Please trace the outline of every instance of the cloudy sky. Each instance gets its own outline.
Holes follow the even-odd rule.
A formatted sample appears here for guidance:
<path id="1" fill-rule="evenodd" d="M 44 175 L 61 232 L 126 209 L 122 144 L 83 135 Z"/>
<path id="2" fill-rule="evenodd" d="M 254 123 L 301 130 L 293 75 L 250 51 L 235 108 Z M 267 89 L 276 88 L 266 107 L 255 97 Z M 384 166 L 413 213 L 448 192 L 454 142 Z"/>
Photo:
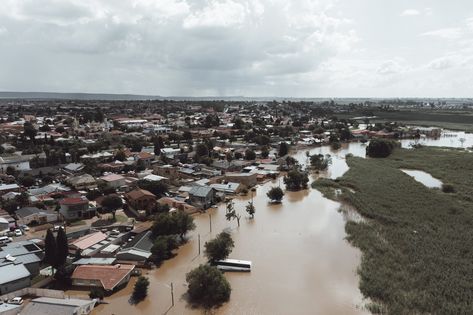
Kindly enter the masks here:
<path id="1" fill-rule="evenodd" d="M 0 0 L 0 91 L 38 91 L 71 92 L 126 93 L 172 96 L 229 96 L 233 95 L 256 96 L 332 97 L 473 97 L 473 0 L 398 0 L 394 1 L 366 0 L 247 0 Z"/>

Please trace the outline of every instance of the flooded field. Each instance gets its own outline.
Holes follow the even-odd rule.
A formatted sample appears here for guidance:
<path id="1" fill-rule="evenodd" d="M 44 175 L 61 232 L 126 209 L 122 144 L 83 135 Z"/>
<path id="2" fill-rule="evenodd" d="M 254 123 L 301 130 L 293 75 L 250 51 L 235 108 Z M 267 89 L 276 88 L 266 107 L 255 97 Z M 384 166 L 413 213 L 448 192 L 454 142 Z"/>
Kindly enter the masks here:
<path id="1" fill-rule="evenodd" d="M 433 177 L 429 174 L 423 171 L 415 170 L 408 170 L 402 169 L 403 172 L 412 177 L 417 181 L 423 184 L 427 187 L 432 188 L 441 188 L 443 183 L 439 180 Z"/>
<path id="2" fill-rule="evenodd" d="M 229 258 L 253 261 L 252 273 L 225 273 L 232 287 L 231 301 L 211 313 L 218 314 L 368 314 L 363 308 L 363 299 L 358 287 L 358 278 L 356 271 L 360 261 L 360 251 L 346 243 L 344 227 L 346 218 L 339 210 L 341 204 L 324 198 L 318 190 L 310 189 L 297 192 L 287 192 L 281 205 L 269 205 L 266 193 L 272 186 L 282 185 L 282 178 L 258 186 L 253 196 L 256 212 L 255 218 L 250 220 L 243 209 L 252 196 L 235 197 L 235 207 L 242 215 L 241 226 L 225 220 L 225 204 L 195 217 L 197 229 L 189 235 L 189 242 L 177 251 L 177 256 L 167 261 L 158 269 L 145 271 L 150 280 L 149 297 L 136 306 L 130 305 L 128 301 L 132 291 L 135 278 L 125 288 L 105 300 L 109 303 L 95 309 L 93 314 L 203 314 L 204 310 L 188 308 L 184 295 L 186 291 L 185 274 L 206 260 L 199 252 L 198 240 L 200 234 L 201 246 L 224 229 L 231 231 L 236 246 Z M 344 156 L 349 153 L 364 158 L 366 145 L 359 143 L 344 144 L 340 150 L 333 151 L 328 147 L 310 148 L 310 154 L 332 154 L 332 163 L 329 170 L 319 175 L 334 178 L 342 176 L 348 169 Z M 303 164 L 308 163 L 305 149 L 292 155 Z M 171 307 L 171 282 L 174 287 L 175 306 Z M 447 140 L 441 139 L 428 145 L 439 145 Z M 409 143 L 404 140 L 403 146 Z"/>

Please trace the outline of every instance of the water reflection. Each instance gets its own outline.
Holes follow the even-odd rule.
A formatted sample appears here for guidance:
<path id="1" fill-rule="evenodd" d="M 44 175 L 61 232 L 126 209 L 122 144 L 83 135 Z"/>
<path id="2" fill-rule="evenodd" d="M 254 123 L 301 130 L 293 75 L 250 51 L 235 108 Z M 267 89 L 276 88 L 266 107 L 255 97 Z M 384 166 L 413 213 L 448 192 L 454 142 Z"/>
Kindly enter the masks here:
<path id="1" fill-rule="evenodd" d="M 428 173 L 423 171 L 415 170 L 410 170 L 402 169 L 403 172 L 412 177 L 417 181 L 423 184 L 427 187 L 432 188 L 441 188 L 443 183 L 439 180 L 435 178 Z"/>

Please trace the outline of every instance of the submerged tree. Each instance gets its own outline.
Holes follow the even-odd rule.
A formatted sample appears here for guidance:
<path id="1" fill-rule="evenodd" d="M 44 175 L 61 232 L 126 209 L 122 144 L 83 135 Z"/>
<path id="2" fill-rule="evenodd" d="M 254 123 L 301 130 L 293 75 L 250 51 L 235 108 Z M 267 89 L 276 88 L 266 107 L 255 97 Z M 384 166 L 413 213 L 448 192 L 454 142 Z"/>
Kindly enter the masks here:
<path id="1" fill-rule="evenodd" d="M 210 262 L 226 259 L 231 252 L 234 246 L 234 243 L 230 234 L 226 232 L 221 232 L 223 233 L 218 234 L 215 239 L 206 242 L 204 246 L 205 248 L 204 252 Z"/>
<path id="2" fill-rule="evenodd" d="M 309 180 L 306 172 L 299 171 L 298 169 L 294 168 L 294 169 L 288 172 L 286 176 L 284 176 L 283 180 L 286 185 L 287 189 L 292 190 L 306 189 Z"/>
<path id="3" fill-rule="evenodd" d="M 234 203 L 233 201 L 229 201 L 227 204 L 226 209 L 226 217 L 227 221 L 230 221 L 236 219 L 237 221 L 238 227 L 240 227 L 240 221 L 241 215 L 237 213 L 234 207 Z"/>
<path id="4" fill-rule="evenodd" d="M 310 163 L 312 168 L 318 170 L 326 170 L 331 163 L 331 159 L 330 155 L 315 154 L 310 156 Z"/>
<path id="5" fill-rule="evenodd" d="M 253 220 L 255 212 L 255 208 L 253 202 L 254 201 L 249 201 L 246 207 L 246 212 L 247 212 Z"/>
<path id="6" fill-rule="evenodd" d="M 188 284 L 188 293 L 191 303 L 208 308 L 217 306 L 229 300 L 231 292 L 231 287 L 228 281 L 216 267 L 208 265 L 201 265 L 189 272 L 186 276 L 186 280 Z"/>
<path id="7" fill-rule="evenodd" d="M 134 289 L 132 295 L 132 301 L 136 303 L 142 300 L 147 296 L 148 292 L 149 281 L 146 277 L 142 276 L 140 276 L 135 284 Z"/>
<path id="8" fill-rule="evenodd" d="M 283 197 L 284 197 L 284 193 L 282 189 L 281 188 L 276 186 L 277 187 L 273 187 L 268 191 L 267 195 L 271 202 L 276 203 L 280 203 Z"/>

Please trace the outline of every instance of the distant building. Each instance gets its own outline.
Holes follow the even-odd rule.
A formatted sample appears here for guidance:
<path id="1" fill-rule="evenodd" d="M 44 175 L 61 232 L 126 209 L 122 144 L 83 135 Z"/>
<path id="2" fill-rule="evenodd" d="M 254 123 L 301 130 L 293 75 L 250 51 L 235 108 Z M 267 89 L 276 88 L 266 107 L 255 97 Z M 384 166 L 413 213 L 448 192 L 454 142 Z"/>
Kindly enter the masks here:
<path id="1" fill-rule="evenodd" d="M 97 188 L 97 184 L 95 178 L 92 176 L 88 174 L 83 174 L 83 175 L 71 177 L 66 180 L 69 185 L 78 190 L 88 189 L 92 189 Z"/>
<path id="2" fill-rule="evenodd" d="M 88 199 L 84 197 L 78 198 L 65 198 L 60 201 L 60 208 L 59 213 L 68 221 L 72 220 L 76 220 L 85 218 L 89 218 L 93 217 L 96 213 L 96 208 L 89 207 L 89 203 Z"/>
<path id="3" fill-rule="evenodd" d="M 124 246 L 122 248 L 116 255 L 117 259 L 122 262 L 126 261 L 141 262 L 145 262 L 151 255 L 151 249 L 155 243 L 152 238 L 151 231 L 145 231 L 133 237 L 133 239 Z"/>
<path id="4" fill-rule="evenodd" d="M 30 241 L 19 241 L 5 244 L 1 247 L 0 254 L 0 267 L 13 264 L 14 265 L 23 265 L 33 277 L 40 273 L 39 272 L 40 264 L 43 257 L 43 253 L 42 249 L 37 246 L 34 242 Z M 4 272 L 0 270 L 0 275 Z"/>
<path id="5" fill-rule="evenodd" d="M 16 184 L 1 184 L 0 187 L 0 196 L 6 194 L 10 192 L 14 192 L 19 193 L 20 191 L 20 187 Z"/>
<path id="6" fill-rule="evenodd" d="M 198 208 L 202 209 L 206 209 L 213 205 L 215 203 L 216 193 L 215 189 L 214 189 L 210 187 L 195 186 L 194 185 L 189 192 L 189 199 L 191 204 Z"/>
<path id="7" fill-rule="evenodd" d="M 5 294 L 28 287 L 31 285 L 30 273 L 23 264 L 9 264 L 7 265 L 0 266 L 0 294 Z"/>
<path id="8" fill-rule="evenodd" d="M 18 223 L 27 225 L 32 223 L 39 224 L 44 224 L 52 222 L 56 222 L 58 220 L 58 216 L 57 212 L 53 211 L 46 210 L 40 209 L 36 207 L 24 207 L 14 212 L 18 219 Z"/>
<path id="9" fill-rule="evenodd" d="M 125 198 L 129 205 L 135 209 L 138 210 L 151 210 L 156 204 L 156 196 L 150 192 L 146 190 L 137 188 L 125 194 Z"/>
<path id="10" fill-rule="evenodd" d="M 121 187 L 126 185 L 126 181 L 125 177 L 122 176 L 117 174 L 111 174 L 109 175 L 103 176 L 99 178 L 99 182 L 101 182 L 105 184 L 108 187 L 112 188 L 117 189 Z"/>
<path id="11" fill-rule="evenodd" d="M 0 157 L 0 173 L 5 173 L 8 167 L 12 167 L 14 170 L 19 171 L 26 171 L 31 169 L 30 164 L 31 157 L 29 156 L 19 156 L 13 155 L 11 156 L 6 156 Z"/>
<path id="12" fill-rule="evenodd" d="M 255 173 L 226 173 L 225 176 L 225 180 L 229 182 L 237 182 L 242 184 L 248 187 L 251 187 L 257 184 L 257 174 Z"/>
<path id="13" fill-rule="evenodd" d="M 113 266 L 103 265 L 82 265 L 77 267 L 74 271 L 71 277 L 73 286 L 86 287 L 90 288 L 93 287 L 97 287 L 102 288 L 106 291 L 113 291 L 125 285 L 129 282 L 131 274 L 135 267 L 134 265 L 118 264 Z"/>
<path id="14" fill-rule="evenodd" d="M 32 300 L 28 303 L 24 307 L 19 314 L 24 315 L 28 315 L 49 314 L 54 315 L 58 314 L 65 315 L 88 315 L 93 309 L 96 303 L 96 300 L 89 300 L 69 298 L 67 299 L 61 299 L 45 297 L 40 297 Z"/>

